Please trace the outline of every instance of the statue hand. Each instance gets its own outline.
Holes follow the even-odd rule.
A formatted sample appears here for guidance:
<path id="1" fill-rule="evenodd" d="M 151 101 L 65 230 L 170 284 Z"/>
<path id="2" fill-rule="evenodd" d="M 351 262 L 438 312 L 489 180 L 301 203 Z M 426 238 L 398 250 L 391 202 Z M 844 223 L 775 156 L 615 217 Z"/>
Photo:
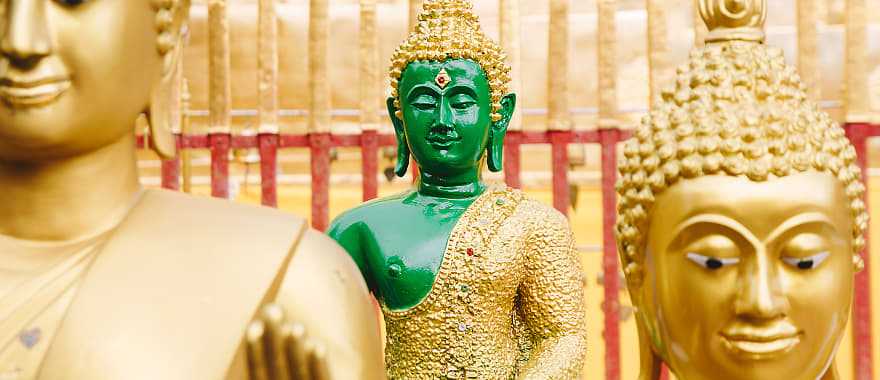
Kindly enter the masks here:
<path id="1" fill-rule="evenodd" d="M 304 326 L 286 321 L 284 312 L 280 306 L 273 304 L 269 304 L 262 309 L 260 313 L 248 327 L 246 334 L 246 343 L 249 380 L 330 380 L 325 351 L 323 347 L 306 337 Z"/>

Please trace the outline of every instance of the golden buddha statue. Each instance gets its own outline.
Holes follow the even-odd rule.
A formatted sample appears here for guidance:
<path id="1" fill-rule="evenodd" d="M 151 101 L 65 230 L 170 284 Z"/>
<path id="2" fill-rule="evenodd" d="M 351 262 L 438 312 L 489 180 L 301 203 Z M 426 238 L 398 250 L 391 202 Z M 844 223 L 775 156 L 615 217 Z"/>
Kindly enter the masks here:
<path id="1" fill-rule="evenodd" d="M 766 13 L 765 0 L 699 0 L 699 10 L 710 29 L 705 47 L 692 50 L 688 63 L 678 69 L 674 87 L 667 89 L 625 147 L 620 169 L 617 235 L 627 283 L 636 311 L 641 349 L 641 379 L 658 379 L 661 360 L 682 380 L 787 379 L 838 379 L 833 360 L 850 312 L 854 273 L 860 269 L 867 217 L 856 154 L 843 129 L 806 97 L 804 86 L 793 67 L 787 66 L 781 50 L 764 44 L 763 24 Z"/>
<path id="2" fill-rule="evenodd" d="M 304 220 L 276 211 L 141 187 L 136 168 L 134 121 L 141 112 L 148 112 L 153 145 L 161 155 L 174 153 L 174 140 L 169 131 L 171 82 L 182 50 L 181 37 L 189 9 L 189 0 L 62 1 L 36 0 L 7 0 L 2 3 L 4 28 L 0 37 L 0 242 L 0 379 L 247 379 L 249 365 L 254 373 L 253 341 L 266 335 L 247 327 L 265 304 L 276 304 L 263 319 L 279 326 L 282 312 L 299 326 L 284 337 L 302 344 L 304 331 L 322 347 L 318 359 L 324 358 L 334 378 L 382 378 L 381 345 L 376 316 L 357 268 L 337 244 L 306 227 Z"/>
<path id="3" fill-rule="evenodd" d="M 391 379 L 571 379 L 579 377 L 586 353 L 585 318 L 581 267 L 568 222 L 562 214 L 526 196 L 520 190 L 483 184 L 481 176 L 485 161 L 491 171 L 501 171 L 504 136 L 515 107 L 516 96 L 507 92 L 510 72 L 500 47 L 485 36 L 468 0 L 427 0 L 416 29 L 394 54 L 390 71 L 392 91 L 387 104 L 398 142 L 397 175 L 404 176 L 411 154 L 420 168 L 418 186 L 404 193 L 372 201 L 347 212 L 334 221 L 328 233 L 350 253 L 382 307 L 387 329 L 386 372 Z"/>

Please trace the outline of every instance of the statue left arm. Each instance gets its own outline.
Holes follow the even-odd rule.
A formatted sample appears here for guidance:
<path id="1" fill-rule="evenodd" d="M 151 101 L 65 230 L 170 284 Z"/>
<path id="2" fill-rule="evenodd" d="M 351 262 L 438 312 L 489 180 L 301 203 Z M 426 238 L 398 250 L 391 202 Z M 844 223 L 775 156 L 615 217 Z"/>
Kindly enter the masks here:
<path id="1" fill-rule="evenodd" d="M 581 262 L 573 246 L 572 232 L 565 217 L 551 208 L 538 213 L 541 217 L 537 217 L 527 241 L 528 256 L 526 277 L 520 288 L 520 312 L 533 337 L 534 346 L 527 364 L 520 372 L 520 379 L 574 379 L 580 377 L 586 354 L 586 325 Z"/>

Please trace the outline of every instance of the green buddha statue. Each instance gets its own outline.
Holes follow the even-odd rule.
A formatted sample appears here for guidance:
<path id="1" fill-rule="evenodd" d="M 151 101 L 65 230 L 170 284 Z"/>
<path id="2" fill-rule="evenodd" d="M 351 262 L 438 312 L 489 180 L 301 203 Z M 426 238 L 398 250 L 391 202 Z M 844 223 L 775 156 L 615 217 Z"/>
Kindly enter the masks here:
<path id="1" fill-rule="evenodd" d="M 867 216 L 856 153 L 842 129 L 806 95 L 805 87 L 793 68 L 787 65 L 781 50 L 764 44 L 765 0 L 699 0 L 699 10 L 710 30 L 705 47 L 694 49 L 687 63 L 679 68 L 674 86 L 665 91 L 625 147 L 620 169 L 617 238 L 629 290 L 636 310 L 641 360 L 640 380 L 658 379 L 662 361 L 682 380 L 838 379 L 833 360 L 848 320 L 853 293 L 853 275 L 864 265 L 858 253 L 863 249 Z"/>
<path id="2" fill-rule="evenodd" d="M 510 72 L 501 49 L 484 35 L 468 0 L 426 0 L 417 28 L 393 55 L 391 73 L 392 96 L 386 101 L 398 142 L 396 174 L 404 176 L 412 155 L 420 171 L 415 189 L 369 202 L 339 216 L 328 231 L 353 257 L 373 294 L 380 302 L 387 327 L 386 372 L 391 379 L 437 379 L 578 378 L 586 355 L 585 322 L 581 267 L 567 220 L 560 213 L 505 186 L 489 186 L 480 180 L 484 160 L 491 171 L 501 171 L 503 140 L 516 103 L 516 95 L 507 93 Z"/>
<path id="3" fill-rule="evenodd" d="M 294 363 L 326 363 L 326 374 L 338 379 L 382 379 L 381 341 L 369 294 L 356 265 L 335 242 L 308 228 L 302 219 L 273 210 L 159 190 L 146 190 L 139 184 L 134 127 L 136 118 L 145 111 L 149 116 L 152 144 L 161 155 L 174 155 L 174 139 L 169 130 L 172 83 L 182 49 L 181 38 L 188 12 L 189 0 L 6 0 L 0 3 L 0 180 L 0 358 L 0 379 L 245 379 L 259 373 L 259 365 L 269 363 L 273 379 L 298 378 L 278 371 L 277 351 L 267 353 L 254 349 L 256 342 L 285 339 L 278 347 L 303 348 L 306 356 L 289 355 Z M 280 334 L 266 334 L 260 326 Z"/>

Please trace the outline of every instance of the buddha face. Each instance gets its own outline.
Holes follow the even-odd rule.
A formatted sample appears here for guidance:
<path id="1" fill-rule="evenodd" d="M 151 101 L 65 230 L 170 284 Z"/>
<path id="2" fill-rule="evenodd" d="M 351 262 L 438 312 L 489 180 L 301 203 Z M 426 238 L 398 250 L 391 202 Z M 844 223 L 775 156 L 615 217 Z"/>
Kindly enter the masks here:
<path id="1" fill-rule="evenodd" d="M 98 149 L 111 143 L 132 132 L 136 118 L 148 105 L 151 88 L 162 73 L 162 58 L 156 48 L 156 13 L 149 0 L 5 0 L 0 3 L 2 7 L 0 34 L 0 121 L 0 161 L 26 161 L 62 159 Z"/>
<path id="2" fill-rule="evenodd" d="M 815 172 L 806 172 L 757 183 L 741 177 L 715 175 L 683 180 L 664 191 L 657 197 L 649 227 L 644 282 L 638 296 L 639 307 L 645 318 L 652 341 L 681 379 L 690 380 L 773 379 L 814 380 L 823 374 L 830 364 L 849 315 L 854 272 L 851 247 L 853 224 L 844 189 L 833 175 Z"/>
<path id="3" fill-rule="evenodd" d="M 477 63 L 470 60 L 453 59 L 444 61 L 418 61 L 410 63 L 402 74 L 399 86 L 399 94 L 403 117 L 401 124 L 389 99 L 389 110 L 396 127 L 398 140 L 406 143 L 402 148 L 408 150 L 423 171 L 438 176 L 452 176 L 469 171 L 479 166 L 484 152 L 489 144 L 501 146 L 508 122 L 512 114 L 515 100 L 512 94 L 502 99 L 502 120 L 493 124 L 491 117 L 491 104 L 490 87 L 485 73 Z"/>

